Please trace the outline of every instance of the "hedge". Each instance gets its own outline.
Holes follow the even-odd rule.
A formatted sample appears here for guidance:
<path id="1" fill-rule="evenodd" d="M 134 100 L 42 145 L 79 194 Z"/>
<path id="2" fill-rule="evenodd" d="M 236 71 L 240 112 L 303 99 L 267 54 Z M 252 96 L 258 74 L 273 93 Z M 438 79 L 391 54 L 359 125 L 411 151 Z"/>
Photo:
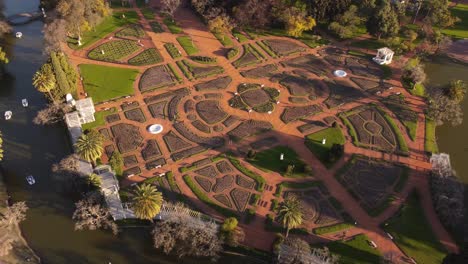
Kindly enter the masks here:
<path id="1" fill-rule="evenodd" d="M 231 163 L 236 169 L 240 171 L 245 175 L 255 180 L 257 184 L 256 185 L 256 190 L 260 192 L 263 192 L 264 190 L 264 186 L 266 183 L 265 179 L 260 175 L 254 172 L 253 172 L 246 168 L 241 165 L 240 161 L 232 157 L 228 157 L 228 158 Z"/>
<path id="2" fill-rule="evenodd" d="M 185 175 L 184 174 L 183 178 L 185 182 L 192 191 L 198 198 L 199 199 L 226 217 L 235 217 L 238 215 L 237 214 L 230 210 L 220 206 L 214 203 L 204 192 L 200 190 L 190 177 L 191 176 Z"/>
<path id="3" fill-rule="evenodd" d="M 317 235 L 322 235 L 330 233 L 333 233 L 341 230 L 350 229 L 348 228 L 354 227 L 354 225 L 349 223 L 341 223 L 337 224 L 328 226 L 320 227 L 313 229 L 313 233 Z"/>

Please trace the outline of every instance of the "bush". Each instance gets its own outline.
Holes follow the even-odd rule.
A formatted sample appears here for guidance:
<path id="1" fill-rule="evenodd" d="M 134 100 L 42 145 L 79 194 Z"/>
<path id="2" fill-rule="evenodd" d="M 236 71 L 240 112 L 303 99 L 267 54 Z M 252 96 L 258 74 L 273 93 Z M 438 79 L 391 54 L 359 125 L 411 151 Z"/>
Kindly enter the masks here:
<path id="1" fill-rule="evenodd" d="M 228 55 L 226 55 L 229 60 L 237 56 L 239 52 L 239 49 L 237 48 L 233 48 L 229 50 L 227 54 Z"/>
<path id="2" fill-rule="evenodd" d="M 123 173 L 123 160 L 122 156 L 118 151 L 114 151 L 110 159 L 109 160 L 109 164 L 115 172 L 117 176 L 121 176 Z"/>
<path id="3" fill-rule="evenodd" d="M 248 224 L 252 222 L 255 218 L 256 217 L 256 213 L 254 209 L 250 208 L 246 210 L 246 212 L 245 223 Z"/>
<path id="4" fill-rule="evenodd" d="M 235 230 L 237 228 L 238 224 L 238 220 L 234 217 L 230 217 L 225 219 L 221 227 L 221 230 L 225 232 L 229 232 Z"/>
<path id="5" fill-rule="evenodd" d="M 257 174 L 242 166 L 238 160 L 234 158 L 230 157 L 228 157 L 228 158 L 233 166 L 238 170 L 242 172 L 245 175 L 255 180 L 257 184 L 256 185 L 256 190 L 260 192 L 263 192 L 264 188 L 264 186 L 266 183 L 265 179 L 260 175 Z"/>
<path id="6" fill-rule="evenodd" d="M 72 93 L 75 91 L 70 86 L 67 76 L 62 67 L 59 59 L 57 53 L 53 52 L 52 52 L 50 56 L 53 69 L 57 83 L 59 89 L 62 97 L 68 93 Z"/>
<path id="7" fill-rule="evenodd" d="M 252 195 L 251 199 L 251 203 L 252 205 L 256 205 L 258 202 L 260 198 L 260 195 L 259 194 L 256 194 Z"/>

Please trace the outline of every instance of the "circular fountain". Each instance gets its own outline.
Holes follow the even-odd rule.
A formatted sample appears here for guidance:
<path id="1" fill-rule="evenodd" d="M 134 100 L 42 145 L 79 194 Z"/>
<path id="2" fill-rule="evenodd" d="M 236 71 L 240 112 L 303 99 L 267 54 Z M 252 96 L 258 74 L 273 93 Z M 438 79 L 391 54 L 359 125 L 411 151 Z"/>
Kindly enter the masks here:
<path id="1" fill-rule="evenodd" d="M 343 78 L 341 77 L 346 77 L 347 75 L 347 73 L 345 71 L 341 70 L 335 70 L 334 73 L 335 76 L 338 77 Z"/>
<path id="2" fill-rule="evenodd" d="M 154 125 L 150 125 L 147 129 L 149 133 L 154 134 L 158 134 L 162 132 L 163 130 L 163 126 L 159 124 L 152 124 Z"/>

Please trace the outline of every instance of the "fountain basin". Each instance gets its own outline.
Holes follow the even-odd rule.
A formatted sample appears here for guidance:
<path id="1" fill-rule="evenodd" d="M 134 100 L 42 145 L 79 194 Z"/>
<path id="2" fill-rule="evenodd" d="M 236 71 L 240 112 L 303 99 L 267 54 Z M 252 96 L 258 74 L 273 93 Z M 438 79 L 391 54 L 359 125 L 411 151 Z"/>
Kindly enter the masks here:
<path id="1" fill-rule="evenodd" d="M 345 71 L 341 70 L 335 70 L 334 73 L 335 76 L 338 77 L 343 78 L 341 77 L 346 77 L 347 75 L 347 73 Z"/>
<path id="2" fill-rule="evenodd" d="M 154 125 L 150 125 L 147 129 L 148 132 L 152 134 L 158 134 L 162 132 L 163 130 L 163 126 L 159 124 L 152 124 Z"/>

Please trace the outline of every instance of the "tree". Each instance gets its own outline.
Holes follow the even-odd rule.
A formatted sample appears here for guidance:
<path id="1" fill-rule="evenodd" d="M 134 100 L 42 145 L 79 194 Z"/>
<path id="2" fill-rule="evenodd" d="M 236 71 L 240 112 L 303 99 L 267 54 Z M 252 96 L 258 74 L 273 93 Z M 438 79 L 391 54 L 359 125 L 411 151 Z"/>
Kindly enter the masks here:
<path id="1" fill-rule="evenodd" d="M 103 139 L 102 135 L 98 132 L 92 130 L 87 133 L 83 133 L 78 139 L 74 145 L 76 152 L 79 156 L 95 165 L 96 160 L 101 157 L 103 149 Z"/>
<path id="2" fill-rule="evenodd" d="M 208 26 L 209 30 L 217 34 L 223 34 L 223 41 L 226 33 L 229 34 L 235 26 L 233 21 L 232 20 L 227 14 L 224 13 L 208 21 Z"/>
<path id="3" fill-rule="evenodd" d="M 38 112 L 36 116 L 33 120 L 33 123 L 39 125 L 49 125 L 57 123 L 63 121 L 65 114 L 71 111 L 71 107 L 67 104 L 48 104 L 46 108 L 39 111 Z"/>
<path id="4" fill-rule="evenodd" d="M 435 43 L 436 47 L 435 53 L 444 52 L 452 43 L 452 39 L 449 37 L 445 35 L 439 30 L 435 30 L 434 32 L 433 30 L 432 41 Z"/>
<path id="5" fill-rule="evenodd" d="M 57 18 L 44 25 L 43 31 L 44 35 L 44 52 L 47 54 L 60 50 L 60 44 L 66 40 L 67 31 L 66 30 L 66 20 L 59 18 Z"/>
<path id="6" fill-rule="evenodd" d="M 87 176 L 86 180 L 88 184 L 89 187 L 93 189 L 98 189 L 100 188 L 102 184 L 102 180 L 97 174 L 93 173 L 91 173 L 91 174 Z"/>
<path id="7" fill-rule="evenodd" d="M 235 217 L 230 217 L 225 219 L 221 227 L 220 234 L 220 238 L 228 245 L 232 247 L 235 247 L 239 245 L 239 243 L 243 241 L 245 237 L 245 232 L 244 234 L 243 230 L 238 227 L 238 221 Z"/>
<path id="8" fill-rule="evenodd" d="M 341 14 L 347 10 L 351 4 L 352 0 L 305 0 L 308 4 L 309 14 L 319 21 L 327 22 L 333 20 L 337 15 Z"/>
<path id="9" fill-rule="evenodd" d="M 79 194 L 89 190 L 89 186 L 86 175 L 85 175 L 79 171 L 79 162 L 80 158 L 77 154 L 73 154 L 64 158 L 58 163 L 52 165 L 52 169 L 54 180 L 54 182 L 59 184 L 58 189 L 61 191 L 68 193 L 74 193 Z"/>
<path id="10" fill-rule="evenodd" d="M 49 97 L 50 100 L 55 103 L 55 101 L 54 97 L 51 92 L 52 90 L 56 88 L 56 82 L 52 67 L 50 64 L 45 64 L 41 66 L 41 68 L 34 75 L 32 81 L 33 86 L 40 92 L 43 93 L 47 93 Z"/>
<path id="11" fill-rule="evenodd" d="M 116 175 L 122 175 L 123 171 L 123 168 L 124 164 L 122 155 L 118 151 L 114 151 L 109 160 L 109 164 L 114 171 L 115 171 Z"/>
<path id="12" fill-rule="evenodd" d="M 73 214 L 72 218 L 75 222 L 75 230 L 88 230 L 107 229 L 111 230 L 114 234 L 118 234 L 118 228 L 116 224 L 111 219 L 111 215 L 108 209 L 102 206 L 102 195 L 99 193 L 88 193 L 85 198 L 79 201 L 75 204 L 76 208 Z"/>
<path id="13" fill-rule="evenodd" d="M 303 220 L 303 215 L 301 203 L 295 196 L 290 196 L 283 201 L 280 206 L 278 212 L 278 217 L 279 221 L 286 229 L 286 237 L 288 237 L 289 231 L 290 229 L 295 228 L 301 225 Z"/>
<path id="14" fill-rule="evenodd" d="M 454 126 L 460 125 L 463 120 L 463 113 L 462 109 L 460 105 L 457 101 L 451 99 L 447 96 L 441 93 L 437 93 L 432 95 L 431 94 L 431 98 L 429 102 L 429 106 L 427 110 L 427 115 L 436 122 L 437 125 L 442 125 L 447 122 Z"/>
<path id="15" fill-rule="evenodd" d="M 280 246 L 280 249 L 278 253 L 278 263 L 283 264 L 304 264 L 308 263 L 325 264 L 331 264 L 338 263 L 338 257 L 331 254 L 328 248 L 319 248 L 311 250 L 309 244 L 305 241 L 299 238 L 286 238 Z"/>
<path id="16" fill-rule="evenodd" d="M 0 161 L 4 160 L 3 159 L 3 136 L 0 130 Z"/>
<path id="17" fill-rule="evenodd" d="M 459 103 L 462 102 L 467 92 L 467 86 L 464 81 L 460 80 L 454 80 L 450 82 L 450 85 L 448 89 L 448 94 L 451 99 Z"/>
<path id="18" fill-rule="evenodd" d="M 377 36 L 378 40 L 382 37 L 390 37 L 396 35 L 399 31 L 400 28 L 397 14 L 396 13 L 388 0 L 382 0 L 380 4 L 369 19 L 367 23 L 367 28 L 369 32 L 373 35 Z"/>
<path id="19" fill-rule="evenodd" d="M 428 14 L 423 22 L 425 22 L 440 28 L 444 28 L 452 26 L 457 22 L 461 20 L 457 17 L 453 17 L 449 9 L 449 0 L 428 0 L 427 3 Z"/>
<path id="20" fill-rule="evenodd" d="M 423 83 L 426 79 L 426 75 L 424 69 L 424 65 L 423 65 L 418 57 L 408 60 L 408 61 L 404 68 L 402 77 L 404 82 L 405 82 L 413 88 L 418 84 L 419 84 Z"/>
<path id="21" fill-rule="evenodd" d="M 296 5 L 283 7 L 278 7 L 283 10 L 276 10 L 280 13 L 279 17 L 285 24 L 286 33 L 290 36 L 295 37 L 300 37 L 304 31 L 311 30 L 316 24 L 315 19 L 310 16 L 307 16 L 305 9 L 305 5 L 300 4 L 296 2 Z"/>
<path id="22" fill-rule="evenodd" d="M 263 28 L 272 22 L 273 16 L 271 11 L 273 7 L 274 0 L 247 0 L 237 6 L 233 8 L 234 17 L 239 25 L 243 26 L 247 26 L 255 28 Z"/>
<path id="23" fill-rule="evenodd" d="M 161 0 L 162 8 L 163 11 L 167 13 L 172 17 L 177 9 L 180 5 L 180 0 Z"/>
<path id="24" fill-rule="evenodd" d="M 4 234 L 0 235 L 0 257 L 2 257 L 8 255 L 13 248 L 14 239 L 7 234 Z"/>
<path id="25" fill-rule="evenodd" d="M 9 63 L 9 59 L 8 59 L 6 54 L 2 47 L 0 47 L 0 78 L 1 80 L 4 74 L 4 66 Z"/>
<path id="26" fill-rule="evenodd" d="M 163 201 L 162 193 L 158 191 L 156 187 L 149 184 L 142 184 L 138 185 L 132 195 L 132 208 L 134 212 L 135 216 L 141 219 L 152 220 L 160 211 Z"/>
<path id="27" fill-rule="evenodd" d="M 357 12 L 358 10 L 357 6 L 351 5 L 347 11 L 341 15 L 337 16 L 336 20 L 329 25 L 329 29 L 342 39 L 352 38 L 357 30 L 359 25 L 362 21 L 362 18 L 358 16 Z"/>
<path id="28" fill-rule="evenodd" d="M 222 249 L 222 244 L 217 234 L 218 232 L 218 227 L 214 222 L 204 221 L 198 218 L 194 218 L 188 215 L 179 215 L 177 216 L 169 216 L 162 221 L 156 222 L 152 235 L 153 233 L 154 248 L 162 250 L 167 254 L 173 254 L 181 258 L 185 256 L 202 257 L 209 257 L 213 259 L 217 258 L 219 253 Z"/>
<path id="29" fill-rule="evenodd" d="M 17 225 L 26 219 L 26 212 L 28 209 L 28 207 L 24 201 L 20 201 L 22 202 L 17 202 L 10 206 L 6 207 L 6 208 L 1 215 L 0 224 L 1 226 L 5 226 L 6 228 L 10 228 L 16 225 Z"/>

